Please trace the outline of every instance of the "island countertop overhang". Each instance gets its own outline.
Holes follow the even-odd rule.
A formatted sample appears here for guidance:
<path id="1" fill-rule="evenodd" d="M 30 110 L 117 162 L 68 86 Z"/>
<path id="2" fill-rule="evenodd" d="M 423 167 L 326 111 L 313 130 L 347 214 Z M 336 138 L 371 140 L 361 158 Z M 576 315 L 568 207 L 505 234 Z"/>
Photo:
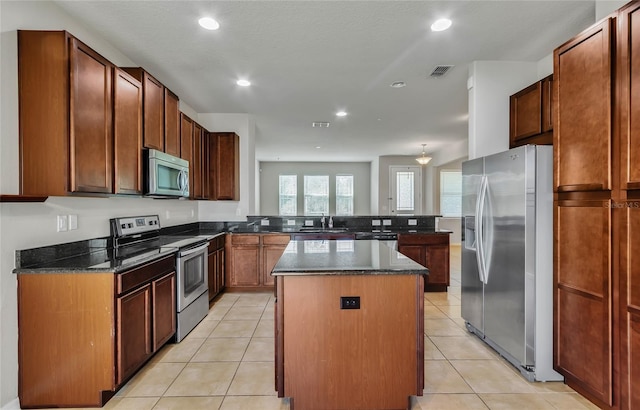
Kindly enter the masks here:
<path id="1" fill-rule="evenodd" d="M 429 275 L 429 270 L 397 251 L 393 245 L 394 242 L 371 240 L 335 240 L 297 241 L 290 241 L 286 249 L 271 273 L 274 276 L 346 275 Z"/>

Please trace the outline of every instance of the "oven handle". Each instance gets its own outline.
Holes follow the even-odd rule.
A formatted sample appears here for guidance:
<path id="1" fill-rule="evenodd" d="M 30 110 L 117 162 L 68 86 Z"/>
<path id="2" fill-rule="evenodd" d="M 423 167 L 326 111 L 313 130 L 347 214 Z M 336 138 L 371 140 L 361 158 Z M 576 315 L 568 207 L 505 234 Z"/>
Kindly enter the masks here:
<path id="1" fill-rule="evenodd" d="M 209 244 L 207 243 L 204 244 L 195 248 L 179 252 L 179 257 L 185 257 L 192 254 L 203 251 L 204 250 L 208 248 Z"/>

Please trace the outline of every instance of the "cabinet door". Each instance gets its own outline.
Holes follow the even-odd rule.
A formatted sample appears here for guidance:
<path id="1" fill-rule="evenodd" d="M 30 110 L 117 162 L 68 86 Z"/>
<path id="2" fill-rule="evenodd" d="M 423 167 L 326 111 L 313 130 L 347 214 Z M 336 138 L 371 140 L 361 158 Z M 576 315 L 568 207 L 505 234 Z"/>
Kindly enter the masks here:
<path id="1" fill-rule="evenodd" d="M 153 351 L 156 351 L 176 333 L 176 276 L 175 271 L 171 273 L 153 281 L 152 283 L 153 311 Z"/>
<path id="2" fill-rule="evenodd" d="M 263 242 L 262 263 L 262 284 L 268 286 L 274 286 L 274 278 L 271 274 L 271 272 L 282 255 L 286 247 L 290 240 L 290 235 L 270 234 L 265 234 L 262 238 Z"/>
<path id="3" fill-rule="evenodd" d="M 611 190 L 612 98 L 612 53 L 611 49 L 612 33 L 614 19 L 609 18 L 554 50 L 554 92 L 555 96 L 554 137 L 554 187 L 557 192 L 605 190 Z"/>
<path id="4" fill-rule="evenodd" d="M 620 268 L 622 289 L 621 294 L 621 338 L 622 342 L 621 379 L 621 396 L 622 408 L 631 409 L 640 408 L 640 209 L 637 205 L 640 200 L 629 201 L 630 206 L 623 210 L 625 231 L 622 237 L 621 264 Z"/>
<path id="5" fill-rule="evenodd" d="M 112 64 L 107 60 L 76 39 L 70 38 L 70 67 L 71 71 L 70 96 L 70 126 L 71 192 L 88 192 L 111 193 L 112 189 L 113 138 L 112 129 Z"/>
<path id="6" fill-rule="evenodd" d="M 620 105 L 622 123 L 620 127 L 621 139 L 621 189 L 640 189 L 640 38 L 640 6 L 636 1 L 623 9 L 620 16 L 621 22 L 621 32 L 619 38 L 619 65 L 621 69 L 620 88 L 622 96 L 618 101 Z"/>
<path id="7" fill-rule="evenodd" d="M 180 156 L 180 122 L 179 97 L 166 88 L 164 90 L 164 145 L 165 143 L 164 151 L 168 154 L 178 157 Z"/>
<path id="8" fill-rule="evenodd" d="M 229 273 L 229 286 L 260 286 L 260 263 L 259 256 L 260 250 L 259 246 L 239 246 L 234 246 L 229 257 L 230 259 L 231 270 Z"/>
<path id="9" fill-rule="evenodd" d="M 143 72 L 142 76 L 143 88 L 143 114 L 144 118 L 143 122 L 144 126 L 143 131 L 143 146 L 146 148 L 152 148 L 157 150 L 164 151 L 164 87 L 161 83 L 146 72 Z"/>
<path id="10" fill-rule="evenodd" d="M 147 359 L 152 353 L 151 328 L 151 285 L 147 284 L 142 288 L 117 298 L 117 343 L 116 347 L 117 355 L 117 384 L 119 385 L 137 370 Z"/>
<path id="11" fill-rule="evenodd" d="M 225 289 L 225 276 L 226 278 L 225 271 L 225 252 L 224 248 L 216 251 L 217 255 L 217 265 L 218 263 L 217 269 L 215 273 L 216 277 L 218 293 Z"/>
<path id="12" fill-rule="evenodd" d="M 212 153 L 215 153 L 215 163 L 210 164 L 213 170 L 211 177 L 214 181 L 212 184 L 214 190 L 212 199 L 223 200 L 239 200 L 239 137 L 234 133 L 213 133 L 210 139 L 213 146 Z"/>
<path id="13" fill-rule="evenodd" d="M 193 181 L 191 193 L 193 198 L 198 199 L 203 198 L 203 189 L 202 185 L 203 179 L 203 156 L 202 142 L 203 127 L 194 122 L 193 133 L 193 163 L 191 168 L 192 180 Z"/>
<path id="14" fill-rule="evenodd" d="M 116 67 L 114 78 L 114 103 L 113 107 L 114 123 L 114 194 L 142 194 L 142 87 L 139 81 L 120 69 Z"/>
<path id="15" fill-rule="evenodd" d="M 208 254 L 208 294 L 210 302 L 217 294 L 218 292 L 218 283 L 216 279 L 216 271 L 218 268 L 218 255 L 215 251 Z"/>
<path id="16" fill-rule="evenodd" d="M 398 251 L 409 258 L 418 263 L 426 267 L 427 260 L 426 262 L 426 253 L 424 245 L 398 245 Z"/>
<path id="17" fill-rule="evenodd" d="M 435 291 L 437 286 L 439 291 L 446 291 L 447 286 L 449 286 L 449 245 L 428 245 L 426 248 L 426 266 L 429 270 L 429 274 L 426 278 L 425 287 L 434 289 Z"/>
<path id="18" fill-rule="evenodd" d="M 541 80 L 541 96 L 542 106 L 541 108 L 542 132 L 549 132 L 553 130 L 553 74 Z"/>
<path id="19" fill-rule="evenodd" d="M 536 135 L 542 133 L 542 121 L 541 117 L 542 109 L 542 86 L 541 82 L 537 82 L 510 97 L 510 120 L 511 142 Z"/>
<path id="20" fill-rule="evenodd" d="M 611 314 L 612 280 L 611 228 L 612 218 L 611 202 L 607 200 L 576 200 L 574 201 L 557 201 L 555 205 L 554 232 L 554 367 L 576 385 L 607 405 L 612 405 L 612 318 Z"/>
<path id="21" fill-rule="evenodd" d="M 202 152 L 202 165 L 201 169 L 202 181 L 202 199 L 210 199 L 210 149 L 209 151 L 210 143 L 210 133 L 205 129 L 203 129 L 202 136 L 202 142 L 201 146 Z"/>

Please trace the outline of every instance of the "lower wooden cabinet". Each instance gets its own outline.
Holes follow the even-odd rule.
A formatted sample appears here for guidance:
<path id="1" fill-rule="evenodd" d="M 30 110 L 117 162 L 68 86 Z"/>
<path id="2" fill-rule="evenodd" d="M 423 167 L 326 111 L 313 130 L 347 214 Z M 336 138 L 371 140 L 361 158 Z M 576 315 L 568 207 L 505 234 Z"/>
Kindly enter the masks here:
<path id="1" fill-rule="evenodd" d="M 18 357 L 19 399 L 22 408 L 65 407 L 101 407 L 113 396 L 118 388 L 125 382 L 165 343 L 175 334 L 176 291 L 175 258 L 171 256 L 122 273 L 100 272 L 18 274 Z"/>
<path id="2" fill-rule="evenodd" d="M 208 275 L 209 301 L 213 300 L 225 287 L 225 235 L 221 235 L 211 239 L 208 250 Z"/>
<path id="3" fill-rule="evenodd" d="M 273 289 L 274 283 L 270 273 L 284 251 L 290 239 L 289 234 L 280 234 L 270 233 L 268 234 L 228 234 L 226 241 L 226 262 L 227 290 L 232 291 Z"/>
<path id="4" fill-rule="evenodd" d="M 413 260 L 428 268 L 429 268 L 429 275 L 425 277 L 425 291 L 433 291 L 437 292 L 446 291 L 450 283 L 449 246 L 449 234 L 398 234 L 398 251 Z"/>

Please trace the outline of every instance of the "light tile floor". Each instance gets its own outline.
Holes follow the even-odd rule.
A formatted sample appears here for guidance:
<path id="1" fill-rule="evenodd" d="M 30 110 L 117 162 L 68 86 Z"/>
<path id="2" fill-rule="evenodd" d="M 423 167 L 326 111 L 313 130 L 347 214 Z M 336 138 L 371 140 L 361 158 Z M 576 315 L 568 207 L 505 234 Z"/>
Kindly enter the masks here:
<path id="1" fill-rule="evenodd" d="M 280 410 L 289 408 L 288 400 L 277 398 L 274 388 L 273 296 L 269 293 L 251 294 L 224 294 L 211 308 L 208 316 L 181 343 L 167 345 L 131 380 L 118 393 L 104 408 L 111 410 L 131 409 L 178 410 L 218 409 L 223 410 Z M 510 365 L 474 336 L 468 333 L 460 316 L 460 248 L 452 245 L 451 274 L 451 285 L 447 293 L 425 293 L 425 387 L 423 396 L 412 398 L 412 410 L 429 409 L 593 409 L 598 408 L 562 383 L 529 383 Z"/>

